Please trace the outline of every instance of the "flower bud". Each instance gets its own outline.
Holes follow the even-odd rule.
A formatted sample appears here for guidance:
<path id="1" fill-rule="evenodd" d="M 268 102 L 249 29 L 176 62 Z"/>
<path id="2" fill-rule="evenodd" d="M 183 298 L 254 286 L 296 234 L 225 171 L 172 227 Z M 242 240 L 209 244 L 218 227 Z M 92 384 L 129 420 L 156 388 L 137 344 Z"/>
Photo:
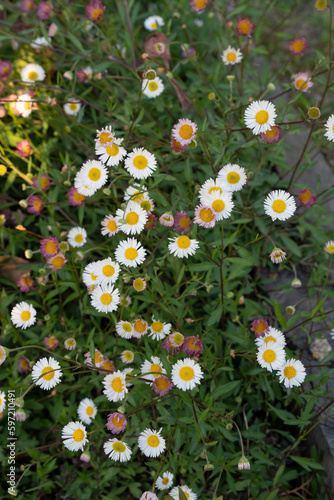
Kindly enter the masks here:
<path id="1" fill-rule="evenodd" d="M 298 288 L 302 286 L 302 282 L 297 278 L 294 278 L 291 283 L 291 287 L 294 288 Z"/>
<path id="2" fill-rule="evenodd" d="M 28 249 L 26 250 L 25 251 L 25 256 L 27 259 L 31 259 L 33 255 L 33 254 L 32 250 Z"/>
<path id="3" fill-rule="evenodd" d="M 23 208 L 27 208 L 27 201 L 22 199 L 22 200 L 19 201 L 19 205 Z"/>
<path id="4" fill-rule="evenodd" d="M 111 190 L 109 188 L 105 188 L 104 187 L 103 192 L 106 196 L 110 196 L 111 194 Z"/>
<path id="5" fill-rule="evenodd" d="M 226 430 L 230 431 L 233 427 L 233 424 L 230 422 L 229 421 L 226 425 Z"/>
<path id="6" fill-rule="evenodd" d="M 226 79 L 230 82 L 234 81 L 235 77 L 235 75 L 228 75 L 227 74 Z"/>
<path id="7" fill-rule="evenodd" d="M 123 406 L 121 406 L 117 408 L 117 412 L 118 412 L 122 414 L 126 413 L 125 412 L 125 407 Z"/>
<path id="8" fill-rule="evenodd" d="M 144 75 L 144 78 L 150 80 L 154 80 L 156 77 L 156 72 L 152 69 L 150 69 L 146 71 Z"/>
<path id="9" fill-rule="evenodd" d="M 20 407 L 18 408 L 23 408 L 24 406 L 24 399 L 23 399 L 19 397 L 15 399 L 15 406 Z"/>
<path id="10" fill-rule="evenodd" d="M 238 469 L 241 470 L 245 469 L 248 470 L 250 469 L 250 464 L 248 459 L 243 455 L 239 461 L 238 464 Z"/>
<path id="11" fill-rule="evenodd" d="M 238 315 L 234 315 L 236 316 L 232 317 L 232 322 L 236 322 L 235 323 L 239 321 L 239 319 L 240 319 Z"/>
<path id="12" fill-rule="evenodd" d="M 290 305 L 286 307 L 286 312 L 291 315 L 293 315 L 295 312 L 295 307 L 292 305 Z"/>
<path id="13" fill-rule="evenodd" d="M 12 487 L 8 488 L 8 494 L 12 496 L 16 496 L 18 495 L 18 491 L 16 487 Z"/>
<path id="14" fill-rule="evenodd" d="M 65 186 L 70 187 L 71 187 L 72 184 L 71 183 L 69 180 L 65 180 L 63 183 Z"/>
<path id="15" fill-rule="evenodd" d="M 70 81 L 73 80 L 73 73 L 70 71 L 66 71 L 63 75 L 64 78 Z"/>
<path id="16" fill-rule="evenodd" d="M 267 89 L 270 91 L 274 91 L 276 88 L 274 84 L 270 82 L 269 84 L 268 82 Z"/>
<path id="17" fill-rule="evenodd" d="M 77 260 L 82 261 L 84 257 L 83 253 L 81 251 L 77 251 L 79 252 L 76 252 L 75 256 Z"/>
<path id="18" fill-rule="evenodd" d="M 210 471 L 214 469 L 214 465 L 210 463 L 207 463 L 204 467 L 204 471 L 207 472 L 205 471 Z"/>
<path id="19" fill-rule="evenodd" d="M 232 291 L 228 291 L 226 295 L 227 299 L 232 299 L 234 297 L 234 293 Z"/>
<path id="20" fill-rule="evenodd" d="M 215 94 L 212 92 L 211 91 L 208 95 L 208 99 L 210 100 L 214 100 L 215 98 Z"/>
<path id="21" fill-rule="evenodd" d="M 91 456 L 89 452 L 90 451 L 85 451 L 81 454 L 80 459 L 80 460 L 86 463 L 89 463 L 90 462 L 90 458 Z"/>
<path id="22" fill-rule="evenodd" d="M 211 284 L 207 286 L 206 289 L 207 293 L 211 293 L 214 287 L 215 286 Z"/>
<path id="23" fill-rule="evenodd" d="M 195 139 L 191 139 L 193 140 L 186 146 L 192 149 L 194 149 L 197 145 L 197 141 Z"/>

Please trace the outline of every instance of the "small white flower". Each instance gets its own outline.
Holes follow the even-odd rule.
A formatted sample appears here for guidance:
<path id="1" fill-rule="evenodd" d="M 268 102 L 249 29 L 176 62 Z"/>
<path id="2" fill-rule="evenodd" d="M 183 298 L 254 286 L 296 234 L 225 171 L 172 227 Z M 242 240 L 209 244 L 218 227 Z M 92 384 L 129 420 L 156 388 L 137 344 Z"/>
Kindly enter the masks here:
<path id="1" fill-rule="evenodd" d="M 130 460 L 132 452 L 129 446 L 125 442 L 121 441 L 116 438 L 112 438 L 114 439 L 110 439 L 104 443 L 103 448 L 105 453 L 110 459 L 115 461 L 126 462 Z"/>
<path id="2" fill-rule="evenodd" d="M 290 388 L 294 386 L 300 386 L 306 377 L 306 373 L 304 365 L 298 360 L 290 359 L 285 362 L 281 367 L 278 372 L 279 379 L 280 383 L 284 382 L 285 387 Z"/>
<path id="3" fill-rule="evenodd" d="M 20 302 L 12 309 L 11 314 L 11 319 L 13 323 L 16 327 L 21 327 L 23 330 L 32 325 L 36 322 L 36 311 L 32 305 L 25 302 Z"/>
<path id="4" fill-rule="evenodd" d="M 97 280 L 96 284 L 102 285 L 102 286 L 114 284 L 118 278 L 120 270 L 119 264 L 115 262 L 109 257 L 108 258 L 98 261 L 94 263 L 95 267 L 94 268 L 94 274 L 97 275 Z"/>
<path id="5" fill-rule="evenodd" d="M 111 215 L 106 216 L 101 223 L 102 227 L 101 231 L 102 235 L 107 235 L 110 237 L 116 234 L 117 234 L 120 229 L 116 221 L 114 216 L 110 214 Z"/>
<path id="6" fill-rule="evenodd" d="M 171 329 L 172 325 L 169 323 L 163 323 L 160 321 L 153 318 L 152 319 L 152 323 L 149 328 L 150 331 L 149 336 L 154 340 L 161 340 L 170 334 Z"/>
<path id="7" fill-rule="evenodd" d="M 144 378 L 152 381 L 160 375 L 162 374 L 166 374 L 166 370 L 165 370 L 159 357 L 153 356 L 151 356 L 151 363 L 149 360 L 145 360 L 140 369 L 142 374 Z"/>
<path id="8" fill-rule="evenodd" d="M 164 85 L 162 81 L 159 77 L 154 78 L 156 79 L 150 80 L 144 79 L 142 83 L 142 88 L 144 96 L 145 95 L 149 98 L 155 98 L 160 95 L 163 91 L 164 89 Z"/>
<path id="9" fill-rule="evenodd" d="M 201 204 L 204 204 L 204 199 L 209 195 L 214 194 L 219 195 L 223 193 L 225 191 L 231 191 L 223 180 L 223 179 L 218 178 L 215 180 L 209 177 L 201 187 L 199 194 Z M 232 198 L 232 195 L 230 195 L 230 198 Z"/>
<path id="10" fill-rule="evenodd" d="M 87 234 L 85 229 L 80 227 L 74 227 L 68 232 L 67 239 L 70 246 L 75 247 L 81 247 L 86 243 L 87 239 Z"/>
<path id="11" fill-rule="evenodd" d="M 226 187 L 224 188 L 232 192 L 241 190 L 244 185 L 246 184 L 247 180 L 245 169 L 235 164 L 226 164 L 219 172 L 217 178 L 218 179 L 222 180 Z"/>
<path id="12" fill-rule="evenodd" d="M 151 175 L 156 170 L 157 166 L 156 159 L 154 155 L 143 148 L 136 148 L 130 153 L 129 153 L 125 160 L 124 167 L 129 173 L 133 177 L 136 179 L 145 179 Z"/>
<path id="13" fill-rule="evenodd" d="M 279 345 L 285 348 L 286 342 L 285 338 L 282 332 L 275 328 L 271 327 L 269 327 L 269 332 L 265 333 L 264 337 L 257 337 L 255 340 L 256 345 L 259 347 L 270 342 L 275 342 Z"/>
<path id="14" fill-rule="evenodd" d="M 192 359 L 184 359 L 178 361 L 173 365 L 172 370 L 172 381 L 175 386 L 180 389 L 184 391 L 193 389 L 196 385 L 200 384 L 200 382 L 203 377 L 203 373 L 199 364 Z"/>
<path id="15" fill-rule="evenodd" d="M 229 191 L 223 191 L 220 195 L 218 191 L 215 191 L 210 194 L 201 198 L 202 203 L 206 206 L 213 209 L 216 215 L 216 222 L 226 218 L 230 218 L 234 204 L 232 200 L 232 193 Z"/>
<path id="16" fill-rule="evenodd" d="M 92 188 L 88 187 L 86 183 L 85 182 L 86 178 L 84 177 L 87 177 L 83 175 L 81 171 L 78 171 L 76 175 L 74 182 L 74 186 L 80 194 L 85 195 L 83 196 L 89 197 L 93 195 L 97 190 L 98 189 L 94 187 Z"/>
<path id="17" fill-rule="evenodd" d="M 328 119 L 326 123 L 325 124 L 326 133 L 323 135 L 330 141 L 334 141 L 334 114 L 332 114 Z"/>
<path id="18" fill-rule="evenodd" d="M 157 457 L 162 454 L 166 447 L 165 439 L 161 435 L 162 428 L 158 431 L 150 429 L 146 429 L 140 433 L 138 440 L 138 446 L 141 451 L 145 456 L 150 457 Z"/>
<path id="19" fill-rule="evenodd" d="M 173 481 L 174 476 L 171 472 L 167 471 L 163 473 L 161 477 L 158 477 L 158 478 L 155 484 L 155 487 L 160 490 L 165 490 L 171 488 Z"/>
<path id="20" fill-rule="evenodd" d="M 123 232 L 128 235 L 138 234 L 142 232 L 147 221 L 148 217 L 147 213 L 137 202 L 129 201 L 125 209 L 126 210 L 118 209 L 117 210 L 115 218 L 118 225 Z"/>
<path id="21" fill-rule="evenodd" d="M 30 43 L 31 47 L 35 49 L 39 49 L 45 47 L 50 47 L 50 40 L 45 38 L 44 35 L 43 37 L 39 37 L 34 40 L 34 41 Z"/>
<path id="22" fill-rule="evenodd" d="M 252 130 L 253 134 L 257 135 L 265 132 L 271 129 L 271 127 L 275 125 L 276 111 L 274 104 L 265 100 L 260 101 L 254 101 L 246 108 L 245 113 L 245 121 L 246 127 Z"/>
<path id="23" fill-rule="evenodd" d="M 261 367 L 267 369 L 268 371 L 277 370 L 281 368 L 285 361 L 285 352 L 283 347 L 276 342 L 269 341 L 268 343 L 263 343 L 259 348 L 257 354 L 257 360 Z"/>
<path id="24" fill-rule="evenodd" d="M 89 286 L 98 284 L 98 275 L 96 274 L 97 270 L 97 268 L 96 263 L 89 263 L 84 269 L 82 277 L 84 283 L 87 287 Z"/>
<path id="25" fill-rule="evenodd" d="M 62 374 L 60 365 L 57 360 L 51 357 L 47 358 L 46 357 L 37 361 L 35 365 L 33 366 L 31 375 L 34 383 L 38 386 L 45 390 L 51 389 L 57 385 L 60 381 Z"/>
<path id="26" fill-rule="evenodd" d="M 130 322 L 121 320 L 116 325 L 116 330 L 119 335 L 123 338 L 128 339 L 132 338 L 133 334 L 133 327 L 131 323 Z"/>
<path id="27" fill-rule="evenodd" d="M 79 450 L 83 451 L 84 447 L 88 441 L 86 429 L 84 425 L 80 422 L 76 421 L 77 422 L 70 422 L 63 428 L 62 433 L 62 438 L 64 441 L 64 446 L 71 451 L 79 451 Z"/>
<path id="28" fill-rule="evenodd" d="M 100 312 L 106 313 L 114 311 L 117 309 L 120 301 L 119 290 L 112 285 L 97 285 L 94 289 L 91 295 L 91 305 Z"/>
<path id="29" fill-rule="evenodd" d="M 178 237 L 173 238 L 169 238 L 170 243 L 168 245 L 169 252 L 173 255 L 179 258 L 187 258 L 191 255 L 194 255 L 199 247 L 198 241 L 193 239 L 192 241 L 187 235 L 183 235 Z"/>
<path id="30" fill-rule="evenodd" d="M 106 148 L 107 146 L 112 145 L 112 144 L 115 139 L 115 135 L 111 125 L 108 126 L 100 130 L 97 130 L 97 136 L 95 140 L 95 142 L 96 150 L 101 147 L 102 147 Z"/>
<path id="31" fill-rule="evenodd" d="M 16 108 L 20 115 L 25 118 L 29 116 L 31 114 L 33 106 L 33 102 L 31 96 L 28 94 L 21 94 L 18 98 L 16 105 Z"/>
<path id="32" fill-rule="evenodd" d="M 157 30 L 159 26 L 160 27 L 164 26 L 165 23 L 164 22 L 163 18 L 157 15 L 153 15 L 155 16 L 151 16 L 145 19 L 144 24 L 144 26 L 147 30 L 152 31 Z"/>
<path id="33" fill-rule="evenodd" d="M 96 190 L 100 188 L 107 182 L 108 176 L 108 172 L 106 168 L 100 161 L 94 160 L 89 160 L 83 164 L 80 170 L 80 175 L 82 179 L 85 186 L 92 189 Z"/>
<path id="34" fill-rule="evenodd" d="M 129 267 L 136 267 L 144 262 L 146 254 L 146 250 L 141 246 L 140 242 L 133 238 L 129 238 L 120 242 L 116 249 L 115 253 L 115 257 L 118 263 L 122 264 Z"/>
<path id="35" fill-rule="evenodd" d="M 121 161 L 123 160 L 127 153 L 125 149 L 121 145 L 123 139 L 114 139 L 111 145 L 103 146 L 96 147 L 96 155 L 99 156 L 99 160 L 103 163 L 108 166 L 118 166 Z"/>
<path id="36" fill-rule="evenodd" d="M 44 80 L 46 75 L 45 71 L 40 65 L 31 63 L 32 64 L 28 64 L 22 68 L 21 73 L 21 79 L 23 82 L 30 83 L 34 84 L 37 81 L 42 81 Z"/>
<path id="37" fill-rule="evenodd" d="M 103 392 L 106 396 L 109 401 L 116 402 L 123 399 L 128 391 L 126 384 L 126 375 L 118 370 L 113 373 L 106 376 L 102 382 L 105 388 Z"/>
<path id="38" fill-rule="evenodd" d="M 222 60 L 225 66 L 226 65 L 234 65 L 241 62 L 243 55 L 239 48 L 235 49 L 230 46 L 225 50 L 223 51 Z"/>
<path id="39" fill-rule="evenodd" d="M 80 402 L 78 408 L 78 415 L 81 421 L 86 424 L 90 424 L 95 417 L 97 413 L 97 409 L 94 403 L 91 399 L 87 398 L 86 398 Z"/>
<path id="40" fill-rule="evenodd" d="M 69 98 L 67 102 L 65 103 L 63 107 L 66 114 L 74 116 L 78 114 L 81 108 L 81 105 L 79 101 L 75 98 Z"/>
<path id="41" fill-rule="evenodd" d="M 264 202 L 264 210 L 266 214 L 270 216 L 273 221 L 278 220 L 284 221 L 292 217 L 296 209 L 296 204 L 294 198 L 290 194 L 283 190 L 275 190 L 268 195 Z"/>

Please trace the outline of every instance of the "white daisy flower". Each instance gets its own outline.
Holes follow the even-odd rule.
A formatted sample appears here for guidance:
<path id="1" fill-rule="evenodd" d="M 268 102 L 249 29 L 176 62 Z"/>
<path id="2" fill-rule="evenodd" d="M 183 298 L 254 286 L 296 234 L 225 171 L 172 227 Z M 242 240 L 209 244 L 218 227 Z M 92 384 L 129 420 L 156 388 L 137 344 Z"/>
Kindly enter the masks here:
<path id="1" fill-rule="evenodd" d="M 283 347 L 276 342 L 269 341 L 268 343 L 265 343 L 261 346 L 259 348 L 257 352 L 257 360 L 261 367 L 266 369 L 271 372 L 273 370 L 277 370 L 281 368 L 285 361 L 285 351 Z"/>
<path id="2" fill-rule="evenodd" d="M 110 439 L 104 443 L 103 448 L 105 453 L 110 459 L 115 461 L 126 462 L 130 460 L 132 452 L 129 446 L 125 442 L 121 441 L 116 438 L 112 438 L 114 439 Z"/>
<path id="3" fill-rule="evenodd" d="M 153 430 L 148 428 L 141 432 L 138 439 L 138 446 L 141 451 L 145 456 L 150 457 L 157 457 L 163 453 L 166 447 L 165 440 L 161 435 L 162 428 L 158 431 Z"/>
<path id="4" fill-rule="evenodd" d="M 177 486 L 172 489 L 169 493 L 170 496 L 176 500 L 178 500 L 180 499 L 179 494 L 179 487 L 185 495 L 187 499 L 188 500 L 197 500 L 197 494 L 195 494 L 187 485 L 183 485 L 181 486 Z"/>
<path id="5" fill-rule="evenodd" d="M 275 125 L 276 111 L 274 104 L 265 100 L 260 101 L 254 101 L 246 108 L 245 113 L 245 121 L 246 127 L 252 130 L 255 135 L 266 132 L 271 129 L 271 127 Z"/>
<path id="6" fill-rule="evenodd" d="M 35 49 L 39 49 L 45 47 L 50 47 L 50 40 L 45 38 L 44 35 L 43 37 L 39 37 L 34 40 L 34 41 L 30 43 L 31 47 Z"/>
<path id="7" fill-rule="evenodd" d="M 179 258 L 187 258 L 191 255 L 194 255 L 199 247 L 199 244 L 197 240 L 192 240 L 187 236 L 183 235 L 178 237 L 173 238 L 169 238 L 170 243 L 168 245 L 169 252 L 173 255 Z"/>
<path id="8" fill-rule="evenodd" d="M 182 145 L 180 146 L 186 146 L 192 142 L 195 137 L 197 131 L 197 127 L 196 123 L 191 121 L 191 120 L 187 118 L 185 119 L 179 119 L 178 123 L 173 127 L 172 132 L 172 137 Z"/>
<path id="9" fill-rule="evenodd" d="M 121 142 L 122 144 L 123 139 L 115 139 L 111 145 L 96 147 L 96 155 L 99 156 L 99 160 L 103 163 L 108 166 L 118 166 L 119 164 L 127 154 L 125 148 L 121 147 Z"/>
<path id="10" fill-rule="evenodd" d="M 155 206 L 153 201 L 146 193 L 143 200 L 136 203 L 148 214 L 149 214 L 154 211 Z"/>
<path id="11" fill-rule="evenodd" d="M 216 220 L 216 215 L 215 211 L 211 208 L 204 205 L 200 205 L 196 207 L 195 212 L 194 223 L 206 228 L 211 228 L 215 226 Z"/>
<path id="12" fill-rule="evenodd" d="M 89 160 L 84 163 L 80 170 L 81 175 L 84 183 L 88 188 L 92 188 L 96 190 L 100 188 L 107 182 L 108 176 L 108 172 L 106 168 L 100 161 L 93 160 Z"/>
<path id="13" fill-rule="evenodd" d="M 257 337 L 255 340 L 256 345 L 259 347 L 270 342 L 275 342 L 282 347 L 285 347 L 286 343 L 286 340 L 283 333 L 277 329 L 272 327 L 269 327 L 269 331 L 267 333 L 266 332 L 264 337 Z"/>
<path id="14" fill-rule="evenodd" d="M 125 191 L 124 196 L 124 200 L 126 201 L 130 199 L 134 202 L 139 203 L 139 202 L 144 200 L 144 198 L 147 193 L 147 188 L 137 183 L 132 184 L 134 185 L 128 187 Z"/>
<path id="15" fill-rule="evenodd" d="M 125 376 L 126 387 L 134 386 L 133 385 L 130 381 L 133 379 L 129 376 L 132 374 L 133 370 L 133 368 L 124 368 L 122 371 L 122 372 Z"/>
<path id="16" fill-rule="evenodd" d="M 330 141 L 334 141 L 334 114 L 332 114 L 328 119 L 326 123 L 325 122 L 326 133 L 323 135 Z"/>
<path id="17" fill-rule="evenodd" d="M 0 391 L 0 413 L 3 413 L 6 407 L 6 396 L 4 392 L 2 391 Z"/>
<path id="18" fill-rule="evenodd" d="M 174 476 L 171 472 L 167 471 L 166 471 L 159 477 L 158 478 L 155 484 L 155 487 L 160 490 L 165 490 L 171 488 L 173 481 Z"/>
<path id="19" fill-rule="evenodd" d="M 101 231 L 102 235 L 107 235 L 110 237 L 118 233 L 120 229 L 114 217 L 110 214 L 111 215 L 106 216 L 101 223 L 102 229 Z"/>
<path id="20" fill-rule="evenodd" d="M 218 178 L 215 180 L 211 178 L 209 178 L 201 187 L 200 191 L 199 192 L 200 201 L 203 205 L 204 204 L 203 200 L 209 195 L 214 194 L 221 194 L 226 191 L 231 191 L 226 184 L 222 179 Z"/>
<path id="21" fill-rule="evenodd" d="M 73 116 L 77 115 L 79 112 L 81 108 L 81 105 L 79 101 L 75 98 L 69 98 L 67 102 L 64 104 L 63 108 L 66 114 Z"/>
<path id="22" fill-rule="evenodd" d="M 82 422 L 89 425 L 96 416 L 97 412 L 97 409 L 94 403 L 91 399 L 87 398 L 84 398 L 79 404 L 77 412 L 79 417 Z"/>
<path id="23" fill-rule="evenodd" d="M 230 46 L 229 45 L 227 49 L 223 51 L 222 58 L 224 65 L 234 65 L 241 62 L 243 55 L 239 48 L 235 49 Z"/>
<path id="24" fill-rule="evenodd" d="M 160 95 L 163 91 L 164 89 L 164 85 L 161 79 L 158 76 L 152 80 L 144 79 L 142 83 L 142 88 L 143 94 L 147 96 L 149 98 L 155 98 Z"/>
<path id="25" fill-rule="evenodd" d="M 171 329 L 172 325 L 169 323 L 163 323 L 152 318 L 152 323 L 149 328 L 150 331 L 149 336 L 154 340 L 161 340 L 170 334 Z"/>
<path id="26" fill-rule="evenodd" d="M 147 212 L 137 203 L 130 201 L 126 206 L 125 210 L 117 209 L 115 218 L 117 223 L 122 231 L 127 235 L 138 234 L 142 232 L 147 221 L 148 217 Z"/>
<path id="27" fill-rule="evenodd" d="M 112 145 L 112 144 L 115 139 L 115 135 L 114 133 L 111 125 L 109 125 L 101 130 L 97 130 L 97 136 L 95 140 L 95 142 L 96 150 L 102 147 L 106 148 L 107 146 Z"/>
<path id="28" fill-rule="evenodd" d="M 116 310 L 120 301 L 119 290 L 112 285 L 97 285 L 92 292 L 91 297 L 91 305 L 100 312 L 106 313 L 111 312 Z"/>
<path id="29" fill-rule="evenodd" d="M 115 254 L 116 259 L 119 263 L 129 267 L 136 267 L 144 262 L 146 254 L 146 250 L 141 245 L 139 241 L 134 238 L 128 238 L 120 242 L 116 249 Z"/>
<path id="30" fill-rule="evenodd" d="M 220 195 L 218 192 L 213 192 L 210 194 L 201 198 L 202 203 L 206 206 L 213 209 L 216 215 L 216 222 L 226 218 L 230 218 L 234 204 L 232 200 L 232 196 L 231 192 L 227 191 L 223 191 Z"/>
<path id="31" fill-rule="evenodd" d="M 109 257 L 105 259 L 95 262 L 96 270 L 95 274 L 98 276 L 97 280 L 97 284 L 103 286 L 110 285 L 116 282 L 118 278 L 120 270 L 119 264 L 115 262 Z"/>
<path id="32" fill-rule="evenodd" d="M 80 170 L 76 175 L 74 182 L 74 186 L 80 194 L 85 195 L 83 196 L 89 197 L 93 195 L 98 190 L 95 188 L 89 188 L 85 182 L 84 177 L 81 172 Z"/>
<path id="33" fill-rule="evenodd" d="M 152 381 L 160 375 L 162 374 L 166 374 L 166 370 L 165 370 L 159 357 L 153 356 L 151 356 L 151 363 L 149 360 L 145 360 L 140 369 L 142 374 L 144 378 Z"/>
<path id="34" fill-rule="evenodd" d="M 184 359 L 178 361 L 173 365 L 172 370 L 172 381 L 175 386 L 180 389 L 184 391 L 193 389 L 200 381 L 203 377 L 203 373 L 199 364 L 192 359 Z"/>
<path id="35" fill-rule="evenodd" d="M 160 27 L 164 26 L 165 23 L 164 22 L 163 18 L 157 15 L 155 15 L 147 18 L 146 19 L 144 22 L 144 26 L 147 30 L 152 31 L 157 30 L 159 26 Z"/>
<path id="36" fill-rule="evenodd" d="M 132 338 L 133 334 L 133 327 L 131 323 L 127 321 L 122 321 L 121 319 L 116 325 L 116 330 L 119 335 L 123 338 L 128 339 Z"/>
<path id="37" fill-rule="evenodd" d="M 306 373 L 305 368 L 302 362 L 298 360 L 294 359 L 290 359 L 285 362 L 281 367 L 278 372 L 279 379 L 280 383 L 284 383 L 285 387 L 290 388 L 294 386 L 300 386 L 306 377 Z"/>
<path id="38" fill-rule="evenodd" d="M 241 190 L 244 185 L 246 184 L 247 180 L 245 169 L 235 164 L 226 164 L 219 172 L 217 178 L 222 180 L 226 186 L 227 189 L 231 191 L 237 191 Z"/>
<path id="39" fill-rule="evenodd" d="M 77 247 L 81 247 L 86 243 L 87 239 L 87 233 L 85 229 L 80 227 L 74 227 L 68 232 L 67 239 L 70 246 L 77 248 Z"/>
<path id="40" fill-rule="evenodd" d="M 131 364 L 134 360 L 134 354 L 132 351 L 128 350 L 124 350 L 121 354 L 121 356 L 120 357 L 123 363 Z"/>
<path id="41" fill-rule="evenodd" d="M 71 451 L 79 451 L 79 450 L 83 451 L 84 447 L 88 442 L 86 429 L 84 425 L 80 422 L 76 421 L 77 422 L 70 422 L 63 428 L 62 433 L 62 438 L 64 441 L 64 446 Z"/>
<path id="42" fill-rule="evenodd" d="M 44 80 L 46 75 L 45 71 L 40 65 L 31 63 L 32 64 L 28 64 L 22 68 L 21 73 L 21 79 L 23 82 L 30 83 L 34 83 L 37 81 L 42 81 Z"/>
<path id="43" fill-rule="evenodd" d="M 27 117 L 31 114 L 33 106 L 33 102 L 31 96 L 28 94 L 22 94 L 18 96 L 16 104 L 16 108 L 19 113 L 23 118 Z"/>
<path id="44" fill-rule="evenodd" d="M 296 204 L 294 198 L 290 194 L 283 190 L 275 190 L 268 195 L 264 202 L 264 210 L 266 214 L 270 216 L 273 221 L 277 220 L 284 221 L 288 219 L 293 216 L 296 209 Z"/>
<path id="45" fill-rule="evenodd" d="M 130 153 L 129 153 L 125 160 L 124 167 L 133 178 L 137 179 L 145 179 L 151 175 L 156 170 L 157 166 L 156 159 L 154 155 L 143 148 L 136 148 Z"/>
<path id="46" fill-rule="evenodd" d="M 97 269 L 96 263 L 89 263 L 84 269 L 82 277 L 83 281 L 86 286 L 89 286 L 98 284 L 98 280 Z"/>
<path id="47" fill-rule="evenodd" d="M 11 312 L 11 320 L 15 326 L 24 329 L 33 325 L 36 321 L 36 311 L 32 305 L 25 302 L 20 302 L 14 306 Z"/>
<path id="48" fill-rule="evenodd" d="M 46 357 L 37 361 L 35 365 L 33 366 L 31 375 L 34 383 L 38 386 L 45 390 L 51 389 L 59 383 L 62 376 L 61 367 L 57 360 L 51 357 L 47 358 Z"/>
<path id="49" fill-rule="evenodd" d="M 106 376 L 102 382 L 105 388 L 103 392 L 106 396 L 109 401 L 116 402 L 120 400 L 124 399 L 125 395 L 128 391 L 126 384 L 126 375 L 119 370 L 113 373 Z"/>
<path id="50" fill-rule="evenodd" d="M 86 74 L 86 75 L 88 79 L 91 79 L 93 75 L 93 71 L 91 67 L 89 66 L 86 67 L 81 70 Z"/>

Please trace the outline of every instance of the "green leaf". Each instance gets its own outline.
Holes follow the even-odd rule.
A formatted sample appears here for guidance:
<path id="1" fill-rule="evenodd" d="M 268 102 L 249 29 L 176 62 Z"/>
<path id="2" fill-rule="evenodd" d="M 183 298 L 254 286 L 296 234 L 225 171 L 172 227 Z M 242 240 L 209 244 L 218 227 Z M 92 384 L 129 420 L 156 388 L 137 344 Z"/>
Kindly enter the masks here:
<path id="1" fill-rule="evenodd" d="M 319 311 L 326 300 L 327 298 L 327 296 L 324 298 L 316 305 L 311 314 L 311 318 L 312 317 Z"/>
<path id="2" fill-rule="evenodd" d="M 311 471 L 311 469 L 322 470 L 323 470 L 323 466 L 312 459 L 311 458 L 294 456 L 290 455 L 291 460 L 292 459 L 308 471 Z"/>
<path id="3" fill-rule="evenodd" d="M 273 486 L 276 486 L 285 469 L 285 464 L 282 464 L 277 471 L 274 478 L 273 482 Z"/>
<path id="4" fill-rule="evenodd" d="M 93 340 L 90 340 L 89 344 L 89 348 L 91 359 L 93 364 L 95 365 L 95 346 Z"/>
<path id="5" fill-rule="evenodd" d="M 232 381 L 222 385 L 216 389 L 215 390 L 213 394 L 214 399 L 216 399 L 221 396 L 223 395 L 225 396 L 235 391 L 235 390 L 241 383 L 240 379 L 236 381 Z"/>
<path id="6" fill-rule="evenodd" d="M 279 488 L 277 488 L 271 492 L 266 498 L 266 500 L 273 500 L 277 498 L 277 494 L 279 493 Z"/>
<path id="7" fill-rule="evenodd" d="M 279 304 L 277 300 L 275 298 L 274 303 L 274 309 L 276 317 L 278 320 L 283 329 L 287 328 L 286 327 L 286 322 L 281 311 L 280 305 Z"/>
<path id="8" fill-rule="evenodd" d="M 187 497 L 186 496 L 180 487 L 178 488 L 179 494 L 179 500 L 187 500 Z"/>
<path id="9" fill-rule="evenodd" d="M 210 408 L 206 408 L 200 415 L 198 419 L 199 423 L 200 422 L 206 419 L 207 416 L 210 410 Z"/>
<path id="10" fill-rule="evenodd" d="M 219 304 L 214 310 L 211 314 L 207 322 L 208 326 L 210 326 L 219 322 L 223 311 L 223 308 L 221 304 Z"/>

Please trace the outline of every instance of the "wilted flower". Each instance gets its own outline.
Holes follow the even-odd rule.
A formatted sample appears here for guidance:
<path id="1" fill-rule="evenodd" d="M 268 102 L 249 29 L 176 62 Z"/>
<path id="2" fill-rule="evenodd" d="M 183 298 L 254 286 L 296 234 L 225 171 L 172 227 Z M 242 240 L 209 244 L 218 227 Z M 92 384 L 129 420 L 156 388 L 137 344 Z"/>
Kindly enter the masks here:
<path id="1" fill-rule="evenodd" d="M 0 79 L 6 80 L 10 76 L 12 69 L 11 62 L 9 61 L 0 61 Z"/>
<path id="2" fill-rule="evenodd" d="M 26 374 L 30 372 L 31 370 L 30 366 L 29 361 L 26 357 L 20 357 L 18 361 L 18 369 L 17 367 L 18 373 Z"/>
<path id="3" fill-rule="evenodd" d="M 238 464 L 238 469 L 240 470 L 247 469 L 245 470 L 250 470 L 250 464 L 248 459 L 243 455 L 239 461 Z"/>
<path id="4" fill-rule="evenodd" d="M 298 197 L 302 205 L 308 207 L 312 207 L 315 203 L 317 200 L 317 196 L 313 194 L 311 190 L 309 188 L 305 188 L 299 192 Z"/>
<path id="5" fill-rule="evenodd" d="M 252 325 L 251 330 L 255 333 L 255 337 L 264 337 L 267 332 L 268 334 L 269 330 L 269 326 L 267 322 L 262 318 L 252 322 Z"/>
<path id="6" fill-rule="evenodd" d="M 42 200 L 36 195 L 31 195 L 28 197 L 27 204 L 27 209 L 28 213 L 39 215 L 43 209 L 44 208 L 44 204 Z"/>
<path id="7" fill-rule="evenodd" d="M 15 153 L 19 155 L 21 157 L 26 157 L 32 154 L 32 148 L 28 140 L 26 139 L 24 139 L 17 144 Z"/>
<path id="8" fill-rule="evenodd" d="M 47 349 L 51 351 L 55 350 L 58 346 L 59 344 L 58 339 L 54 336 L 48 336 L 43 339 L 43 343 L 46 347 Z"/>
<path id="9" fill-rule="evenodd" d="M 238 34 L 242 36 L 246 36 L 251 37 L 253 31 L 255 26 L 251 20 L 252 19 L 248 18 L 242 17 L 244 18 L 237 18 L 237 24 L 236 29 Z"/>
<path id="10" fill-rule="evenodd" d="M 47 2 L 44 1 L 40 3 L 37 8 L 37 17 L 41 20 L 46 20 L 50 17 L 52 9 L 51 10 L 51 5 Z"/>
<path id="11" fill-rule="evenodd" d="M 277 264 L 282 262 L 282 261 L 286 259 L 286 253 L 282 250 L 276 247 L 277 248 L 274 248 L 270 255 L 271 260 L 272 262 Z"/>
<path id="12" fill-rule="evenodd" d="M 160 223 L 165 226 L 168 227 L 172 227 L 174 223 L 174 218 L 171 212 L 165 212 L 159 219 Z"/>
<path id="13" fill-rule="evenodd" d="M 104 6 L 100 0 L 95 0 L 87 6 L 85 12 L 86 17 L 91 21 L 96 22 L 100 21 L 103 18 L 106 7 Z"/>

